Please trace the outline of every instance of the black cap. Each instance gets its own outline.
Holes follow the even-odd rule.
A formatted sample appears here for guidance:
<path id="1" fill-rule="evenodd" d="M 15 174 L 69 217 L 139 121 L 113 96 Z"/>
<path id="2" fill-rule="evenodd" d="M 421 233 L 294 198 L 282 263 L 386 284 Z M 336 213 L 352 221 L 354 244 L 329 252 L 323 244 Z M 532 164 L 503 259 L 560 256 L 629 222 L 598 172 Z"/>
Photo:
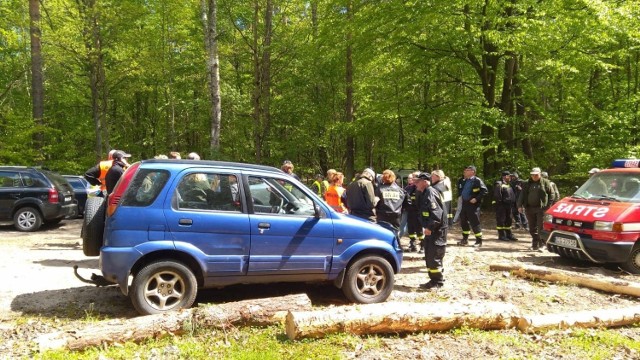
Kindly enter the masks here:
<path id="1" fill-rule="evenodd" d="M 476 167 L 474 165 L 470 165 L 466 167 L 465 170 L 471 170 L 475 172 L 476 172 Z"/>
<path id="2" fill-rule="evenodd" d="M 501 175 L 504 176 L 510 176 L 511 174 L 510 172 L 505 170 L 506 171 L 502 171 Z"/>
<path id="3" fill-rule="evenodd" d="M 431 174 L 430 174 L 426 172 L 421 172 L 416 178 L 420 180 L 424 180 L 431 181 Z"/>
<path id="4" fill-rule="evenodd" d="M 131 155 L 121 150 L 116 150 L 113 155 L 113 159 L 119 159 L 131 157 Z"/>

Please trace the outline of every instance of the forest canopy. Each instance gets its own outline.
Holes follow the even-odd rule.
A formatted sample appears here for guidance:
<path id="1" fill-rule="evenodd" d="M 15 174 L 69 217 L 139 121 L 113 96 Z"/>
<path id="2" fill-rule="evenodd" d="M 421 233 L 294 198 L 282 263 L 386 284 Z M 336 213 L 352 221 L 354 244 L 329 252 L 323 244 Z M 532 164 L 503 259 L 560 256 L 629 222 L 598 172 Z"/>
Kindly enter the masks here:
<path id="1" fill-rule="evenodd" d="M 308 177 L 334 167 L 349 176 L 369 165 L 379 172 L 386 168 L 441 169 L 456 178 L 466 164 L 476 164 L 482 177 L 494 177 L 503 169 L 525 172 L 536 165 L 559 177 L 584 177 L 590 167 L 607 167 L 613 159 L 637 156 L 640 94 L 640 0 L 459 0 L 441 1 L 419 0 L 193 0 L 189 1 L 153 0 L 7 0 L 0 2 L 0 164 L 41 165 L 66 173 L 82 173 L 113 148 L 124 149 L 137 161 L 173 151 L 200 153 L 204 158 L 258 163 L 279 166 L 285 158 L 294 162 L 297 174 Z"/>

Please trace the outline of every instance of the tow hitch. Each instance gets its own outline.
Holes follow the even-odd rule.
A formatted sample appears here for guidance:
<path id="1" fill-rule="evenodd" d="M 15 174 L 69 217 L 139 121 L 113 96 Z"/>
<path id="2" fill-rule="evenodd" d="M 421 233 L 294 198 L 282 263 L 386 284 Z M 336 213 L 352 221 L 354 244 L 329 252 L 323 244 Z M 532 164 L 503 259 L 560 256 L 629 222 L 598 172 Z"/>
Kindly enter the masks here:
<path id="1" fill-rule="evenodd" d="M 114 283 L 110 281 L 103 277 L 103 276 L 92 273 L 90 280 L 88 279 L 83 278 L 78 272 L 78 267 L 79 266 L 75 265 L 73 267 L 74 271 L 74 275 L 81 281 L 85 283 L 96 285 L 97 287 L 113 285 Z"/>

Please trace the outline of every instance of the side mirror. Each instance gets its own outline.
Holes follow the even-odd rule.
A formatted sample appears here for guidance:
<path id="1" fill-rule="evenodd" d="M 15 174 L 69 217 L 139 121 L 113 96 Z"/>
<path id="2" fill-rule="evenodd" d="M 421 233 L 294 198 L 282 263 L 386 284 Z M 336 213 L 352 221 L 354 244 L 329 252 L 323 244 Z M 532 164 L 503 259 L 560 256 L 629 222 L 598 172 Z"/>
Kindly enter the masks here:
<path id="1" fill-rule="evenodd" d="M 314 208 L 314 217 L 319 219 L 321 217 L 321 213 L 322 211 L 320 207 L 317 203 L 314 202 L 313 206 Z"/>

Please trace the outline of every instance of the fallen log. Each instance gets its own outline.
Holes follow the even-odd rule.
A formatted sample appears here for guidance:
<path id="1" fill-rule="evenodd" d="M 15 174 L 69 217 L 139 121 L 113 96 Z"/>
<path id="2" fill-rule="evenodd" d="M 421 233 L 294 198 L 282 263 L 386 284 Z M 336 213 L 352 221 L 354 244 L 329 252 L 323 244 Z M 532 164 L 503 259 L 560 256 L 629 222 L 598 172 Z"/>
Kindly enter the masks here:
<path id="1" fill-rule="evenodd" d="M 618 309 L 605 309 L 567 313 L 525 316 L 521 317 L 517 326 L 518 330 L 527 333 L 544 331 L 554 329 L 563 329 L 575 327 L 584 328 L 615 327 L 635 324 L 640 322 L 640 306 Z"/>
<path id="2" fill-rule="evenodd" d="M 292 340 L 300 338 L 318 338 L 330 333 L 345 332 L 359 335 L 377 333 L 403 333 L 419 331 L 443 331 L 464 326 L 466 327 L 489 330 L 514 328 L 520 318 L 519 310 L 512 304 L 496 302 L 490 302 L 468 301 L 451 303 L 426 303 L 390 302 L 377 304 L 357 305 L 307 312 L 291 311 L 287 314 L 285 323 L 287 337 Z"/>
<path id="3" fill-rule="evenodd" d="M 230 303 L 203 306 L 185 310 L 154 315 L 143 316 L 125 320 L 110 320 L 92 324 L 83 329 L 62 331 L 40 336 L 36 341 L 41 351 L 52 349 L 82 350 L 86 348 L 105 344 L 122 343 L 128 341 L 138 342 L 151 338 L 179 335 L 192 331 L 197 328 L 225 328 L 230 326 L 251 325 L 261 326 L 280 323 L 284 321 L 288 310 L 299 310 L 311 309 L 312 303 L 305 293 L 274 298 L 246 300 Z"/>
<path id="4" fill-rule="evenodd" d="M 577 285 L 611 293 L 640 297 L 640 284 L 613 278 L 604 278 L 586 274 L 578 274 L 574 272 L 558 269 L 552 269 L 545 267 L 531 265 L 511 264 L 491 264 L 489 270 L 496 271 L 508 271 L 513 274 L 520 277 L 530 279 L 536 279 Z"/>

